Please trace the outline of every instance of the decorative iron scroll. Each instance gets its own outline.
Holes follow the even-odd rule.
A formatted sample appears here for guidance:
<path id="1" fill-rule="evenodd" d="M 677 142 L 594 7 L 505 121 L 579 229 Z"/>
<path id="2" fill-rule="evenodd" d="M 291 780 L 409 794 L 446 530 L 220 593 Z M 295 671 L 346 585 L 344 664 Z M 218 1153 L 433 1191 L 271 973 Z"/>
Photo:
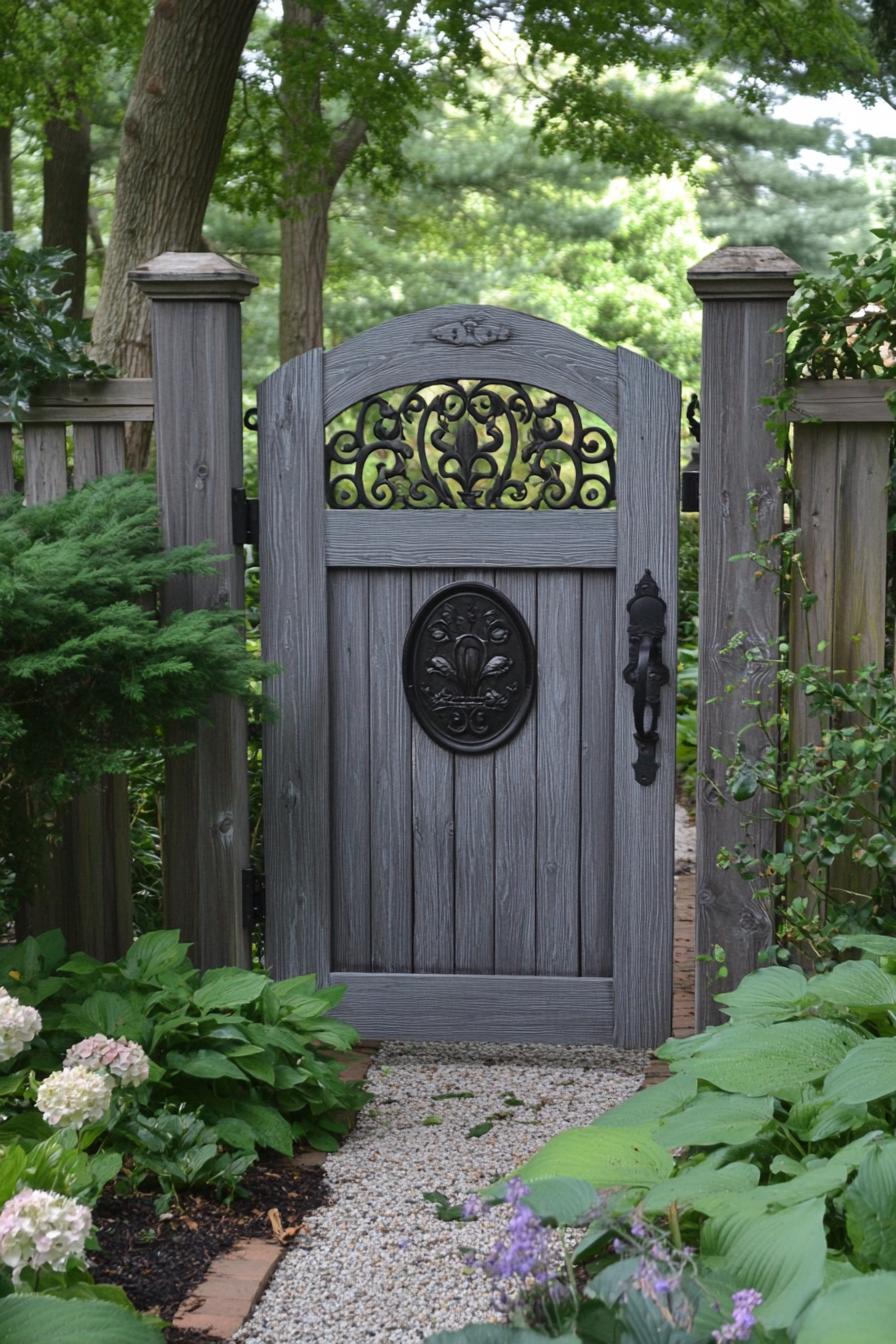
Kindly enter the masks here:
<path id="1" fill-rule="evenodd" d="M 352 408 L 353 425 L 333 429 L 326 443 L 327 503 L 332 508 L 500 508 L 606 508 L 615 500 L 614 440 L 606 426 L 583 423 L 581 409 L 568 398 L 513 383 L 484 380 L 459 380 L 418 384 L 412 388 L 377 394 Z"/>
<path id="2" fill-rule="evenodd" d="M 534 698 L 536 667 L 534 644 L 526 622 L 514 605 L 496 589 L 472 581 L 445 586 L 427 600 L 414 617 L 405 642 L 403 658 L 404 687 L 411 709 L 424 731 L 440 745 L 458 753 L 478 753 L 493 749 L 510 739 L 524 723 Z"/>

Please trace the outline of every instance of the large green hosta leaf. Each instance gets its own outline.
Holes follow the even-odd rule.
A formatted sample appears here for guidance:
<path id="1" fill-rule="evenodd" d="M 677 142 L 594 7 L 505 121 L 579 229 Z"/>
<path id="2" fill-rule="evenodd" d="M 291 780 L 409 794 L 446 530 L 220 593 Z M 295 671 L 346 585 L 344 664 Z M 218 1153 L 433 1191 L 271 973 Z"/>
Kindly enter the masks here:
<path id="1" fill-rule="evenodd" d="M 811 1002 L 805 975 L 797 969 L 784 967 L 769 967 L 745 976 L 735 990 L 715 996 L 733 1022 L 752 1021 L 770 1023 L 799 1016 Z"/>
<path id="2" fill-rule="evenodd" d="M 650 1186 L 671 1174 L 674 1164 L 672 1157 L 651 1138 L 649 1127 L 626 1129 L 600 1128 L 574 1128 L 563 1131 L 551 1139 L 517 1170 L 517 1174 L 527 1181 L 545 1177 L 567 1176 L 588 1182 L 598 1189 L 615 1186 Z"/>
<path id="3" fill-rule="evenodd" d="M 698 1084 L 696 1079 L 680 1074 L 676 1074 L 662 1082 L 645 1088 L 599 1116 L 591 1122 L 593 1126 L 614 1128 L 634 1126 L 641 1127 L 679 1110 L 696 1096 Z"/>
<path id="4" fill-rule="evenodd" d="M 713 1168 L 704 1163 L 694 1167 L 684 1169 L 680 1174 L 660 1182 L 649 1190 L 641 1201 L 641 1207 L 647 1215 L 659 1214 L 673 1204 L 680 1208 L 691 1208 L 704 1213 L 715 1213 L 730 1208 L 732 1195 L 749 1190 L 759 1184 L 760 1170 L 755 1165 L 743 1162 L 733 1162 L 719 1168 Z"/>
<path id="5" fill-rule="evenodd" d="M 0 1339 L 5 1344 L 161 1344 L 163 1321 L 155 1322 L 109 1302 L 81 1300 L 64 1300 L 40 1294 L 13 1294 L 0 1300 Z"/>
<path id="6" fill-rule="evenodd" d="M 876 962 L 869 960 L 843 962 L 830 971 L 814 976 L 808 983 L 813 996 L 821 1002 L 844 1007 L 860 1012 L 869 1010 L 883 1012 L 896 1006 L 896 977 L 885 973 Z"/>
<path id="7" fill-rule="evenodd" d="M 523 1201 L 542 1221 L 552 1223 L 562 1227 L 581 1225 L 587 1221 L 589 1214 L 593 1217 L 598 1198 L 596 1190 L 589 1182 L 567 1177 L 548 1177 L 530 1181 L 528 1192 Z"/>
<path id="8" fill-rule="evenodd" d="M 750 1096 L 773 1096 L 797 1100 L 803 1085 L 822 1077 L 837 1065 L 861 1039 L 854 1030 L 819 1018 L 766 1025 L 752 1023 L 728 1026 L 712 1037 L 692 1056 L 672 1062 L 673 1070 L 701 1078 L 726 1092 L 740 1092 Z"/>
<path id="9" fill-rule="evenodd" d="M 857 1262 L 871 1268 L 896 1270 L 896 1139 L 889 1139 L 871 1147 L 864 1156 L 855 1179 L 848 1189 L 845 1200 L 847 1229 Z"/>
<path id="10" fill-rule="evenodd" d="M 896 1093 L 896 1038 L 887 1038 L 868 1040 L 856 1045 L 826 1077 L 823 1088 L 824 1094 L 831 1099 L 854 1104 L 871 1101 Z"/>
<path id="11" fill-rule="evenodd" d="M 683 1109 L 663 1119 L 653 1131 L 655 1141 L 667 1148 L 711 1146 L 718 1144 L 736 1145 L 749 1142 L 772 1121 L 774 1102 L 771 1096 L 753 1097 L 705 1090 Z"/>
<path id="12" fill-rule="evenodd" d="M 877 934 L 856 934 L 836 935 L 832 941 L 839 950 L 856 949 L 864 951 L 875 956 L 896 956 L 896 937 Z"/>
<path id="13" fill-rule="evenodd" d="M 814 1300 L 805 1313 L 795 1338 L 795 1344 L 892 1344 L 896 1334 L 896 1273 L 880 1273 L 844 1280 L 827 1289 Z"/>
<path id="14" fill-rule="evenodd" d="M 701 1256 L 709 1269 L 717 1270 L 740 1288 L 754 1288 L 762 1294 L 763 1302 L 756 1314 L 759 1321 L 771 1329 L 788 1327 L 822 1287 L 825 1266 L 826 1244 L 824 1225 L 825 1201 L 816 1199 L 776 1213 L 754 1215 L 737 1213 L 711 1219 L 704 1225 L 701 1238 Z"/>

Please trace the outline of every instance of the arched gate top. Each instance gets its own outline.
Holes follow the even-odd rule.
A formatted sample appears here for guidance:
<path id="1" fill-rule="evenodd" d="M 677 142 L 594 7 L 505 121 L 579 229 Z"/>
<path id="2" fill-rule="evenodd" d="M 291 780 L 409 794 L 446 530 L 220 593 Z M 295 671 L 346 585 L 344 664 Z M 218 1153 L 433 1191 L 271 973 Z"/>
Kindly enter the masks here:
<path id="1" fill-rule="evenodd" d="M 434 307 L 398 317 L 354 337 L 323 355 L 324 415 L 325 424 L 352 405 L 377 392 L 420 382 L 459 378 L 505 379 L 538 387 L 568 397 L 615 428 L 618 418 L 618 353 L 553 322 L 520 312 L 491 306 L 463 304 Z"/>

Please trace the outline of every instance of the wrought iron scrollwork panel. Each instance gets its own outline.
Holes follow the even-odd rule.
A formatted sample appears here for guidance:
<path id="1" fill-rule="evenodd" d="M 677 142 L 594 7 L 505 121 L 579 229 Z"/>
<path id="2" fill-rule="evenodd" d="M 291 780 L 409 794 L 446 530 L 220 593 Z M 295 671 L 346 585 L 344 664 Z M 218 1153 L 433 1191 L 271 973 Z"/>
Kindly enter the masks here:
<path id="1" fill-rule="evenodd" d="M 607 508 L 615 501 L 615 444 L 610 430 L 602 424 L 584 422 L 582 410 L 568 398 L 515 383 L 484 380 L 458 380 L 418 385 L 369 397 L 331 425 L 326 444 L 327 502 L 330 508 L 509 509 Z"/>
<path id="2" fill-rule="evenodd" d="M 403 658 L 403 682 L 411 709 L 424 731 L 438 744 L 454 752 L 477 753 L 493 749 L 510 739 L 521 727 L 531 707 L 535 688 L 536 666 L 534 644 L 526 622 L 514 605 L 496 589 L 472 581 L 449 585 L 432 595 L 416 613 L 406 637 Z"/>

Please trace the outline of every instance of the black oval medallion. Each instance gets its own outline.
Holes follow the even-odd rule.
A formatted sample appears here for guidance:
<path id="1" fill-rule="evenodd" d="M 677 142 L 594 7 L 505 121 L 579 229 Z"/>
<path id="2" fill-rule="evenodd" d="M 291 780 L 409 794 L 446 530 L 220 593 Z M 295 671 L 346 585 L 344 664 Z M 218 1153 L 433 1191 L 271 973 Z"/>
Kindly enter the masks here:
<path id="1" fill-rule="evenodd" d="M 528 626 L 516 607 L 496 589 L 474 582 L 460 582 L 444 587 L 430 597 L 416 613 L 406 637 L 403 656 L 403 685 L 412 711 L 425 732 L 440 745 L 456 752 L 477 753 L 494 749 L 510 739 L 524 723 L 534 697 L 536 674 L 535 648 Z"/>

